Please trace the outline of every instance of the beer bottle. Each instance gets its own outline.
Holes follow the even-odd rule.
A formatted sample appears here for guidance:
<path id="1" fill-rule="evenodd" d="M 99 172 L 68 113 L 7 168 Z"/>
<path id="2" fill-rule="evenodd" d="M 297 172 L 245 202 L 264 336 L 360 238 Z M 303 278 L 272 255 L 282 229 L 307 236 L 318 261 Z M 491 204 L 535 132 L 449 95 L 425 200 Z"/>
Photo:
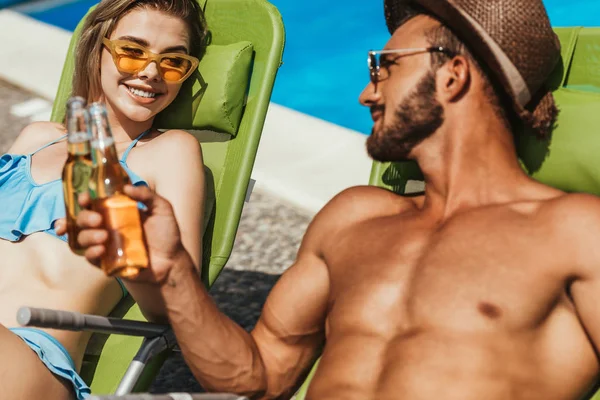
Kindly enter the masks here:
<path id="1" fill-rule="evenodd" d="M 124 185 L 130 182 L 128 175 L 120 164 L 106 113 L 106 109 L 102 103 L 92 103 L 89 108 L 92 122 L 92 139 L 91 143 L 93 167 L 89 187 L 92 200 L 92 209 L 102 215 L 104 226 L 109 236 L 105 246 L 106 251 L 101 260 L 101 267 L 108 276 L 136 277 L 140 270 L 148 266 L 148 257 L 142 230 L 140 214 L 136 202 L 123 193 Z"/>
<path id="2" fill-rule="evenodd" d="M 64 200 L 66 212 L 68 244 L 72 251 L 78 254 L 82 254 L 83 250 L 77 243 L 77 237 L 79 230 L 76 224 L 76 219 L 80 209 L 78 202 L 78 198 L 79 194 L 88 190 L 88 185 L 92 167 L 90 148 L 91 133 L 89 121 L 89 116 L 84 98 L 78 97 L 71 97 L 67 103 L 66 121 L 68 150 L 68 157 L 62 172 L 62 179 Z"/>

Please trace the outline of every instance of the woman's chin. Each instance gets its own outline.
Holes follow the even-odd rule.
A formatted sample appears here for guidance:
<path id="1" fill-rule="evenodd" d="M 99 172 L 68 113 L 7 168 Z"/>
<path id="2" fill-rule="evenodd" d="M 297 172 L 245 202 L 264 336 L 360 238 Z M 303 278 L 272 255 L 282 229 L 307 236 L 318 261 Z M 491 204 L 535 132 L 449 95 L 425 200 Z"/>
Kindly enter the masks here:
<path id="1" fill-rule="evenodd" d="M 155 117 L 160 110 L 155 110 L 153 106 L 152 108 L 138 105 L 128 105 L 121 107 L 121 114 L 132 121 L 137 122 L 145 122 Z"/>

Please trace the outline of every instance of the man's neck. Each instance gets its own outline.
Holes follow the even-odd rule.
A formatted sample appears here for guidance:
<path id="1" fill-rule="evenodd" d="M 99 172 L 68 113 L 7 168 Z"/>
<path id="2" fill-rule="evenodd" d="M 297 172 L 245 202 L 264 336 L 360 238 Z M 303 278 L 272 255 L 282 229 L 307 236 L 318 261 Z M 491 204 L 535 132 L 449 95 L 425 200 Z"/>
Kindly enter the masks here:
<path id="1" fill-rule="evenodd" d="M 488 118 L 471 118 L 445 123 L 441 130 L 414 150 L 414 155 L 425 177 L 426 187 L 424 207 L 443 220 L 465 210 L 488 205 L 504 203 L 536 196 L 540 186 L 527 176 L 520 166 L 516 153 L 513 136 L 509 129 L 495 116 Z M 475 109 L 472 115 L 478 115 Z"/>

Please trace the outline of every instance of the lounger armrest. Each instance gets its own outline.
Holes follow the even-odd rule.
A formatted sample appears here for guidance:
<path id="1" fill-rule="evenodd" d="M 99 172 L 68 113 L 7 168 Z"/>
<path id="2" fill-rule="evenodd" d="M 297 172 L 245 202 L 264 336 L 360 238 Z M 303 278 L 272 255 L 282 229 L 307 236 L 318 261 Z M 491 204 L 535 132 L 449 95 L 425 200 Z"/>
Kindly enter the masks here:
<path id="1" fill-rule="evenodd" d="M 17 320 L 19 324 L 23 326 L 40 327 L 76 331 L 89 331 L 113 334 L 111 333 L 135 336 L 141 336 L 149 338 L 165 335 L 170 329 L 170 326 L 137 321 L 83 314 L 75 312 L 63 311 L 29 307 L 21 307 L 17 313 Z"/>
<path id="2" fill-rule="evenodd" d="M 173 393 L 169 394 L 130 394 L 122 396 L 115 396 L 111 395 L 97 396 L 93 395 L 88 398 L 88 400 L 247 400 L 249 398 L 232 394 L 200 394 L 178 393 Z"/>

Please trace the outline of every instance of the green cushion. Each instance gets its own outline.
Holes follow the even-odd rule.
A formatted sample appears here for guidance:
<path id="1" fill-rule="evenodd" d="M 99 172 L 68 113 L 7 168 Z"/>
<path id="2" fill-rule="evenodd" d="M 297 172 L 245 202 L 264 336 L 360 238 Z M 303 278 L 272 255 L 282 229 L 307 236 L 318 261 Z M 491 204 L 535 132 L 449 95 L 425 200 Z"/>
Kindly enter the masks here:
<path id="1" fill-rule="evenodd" d="M 253 54 L 253 46 L 248 40 L 226 45 L 210 45 L 200 61 L 198 68 L 198 73 L 193 74 L 183 85 L 178 96 L 172 104 L 157 116 L 156 125 L 159 128 L 177 127 L 181 129 L 207 129 L 225 133 L 235 136 L 238 130 L 245 102 Z"/>
<path id="2" fill-rule="evenodd" d="M 546 140 L 539 140 L 530 135 L 522 135 L 519 144 L 519 155 L 528 173 L 537 180 L 554 187 L 569 192 L 584 192 L 600 195 L 600 112 L 600 93 L 562 88 L 553 93 L 560 109 L 560 114 L 557 125 L 550 139 Z"/>
<path id="3" fill-rule="evenodd" d="M 600 87 L 599 87 L 592 85 L 567 85 L 566 88 L 569 89 L 580 91 L 598 93 L 600 94 Z"/>
<path id="4" fill-rule="evenodd" d="M 600 157 L 598 153 L 600 148 L 600 73 L 600 63 L 597 52 L 600 47 L 600 28 L 557 28 L 563 47 L 563 85 L 553 92 L 560 112 L 556 126 L 550 138 L 546 140 L 539 140 L 529 135 L 521 135 L 518 145 L 518 152 L 525 168 L 534 178 L 544 183 L 568 192 L 583 192 L 600 195 Z"/>

